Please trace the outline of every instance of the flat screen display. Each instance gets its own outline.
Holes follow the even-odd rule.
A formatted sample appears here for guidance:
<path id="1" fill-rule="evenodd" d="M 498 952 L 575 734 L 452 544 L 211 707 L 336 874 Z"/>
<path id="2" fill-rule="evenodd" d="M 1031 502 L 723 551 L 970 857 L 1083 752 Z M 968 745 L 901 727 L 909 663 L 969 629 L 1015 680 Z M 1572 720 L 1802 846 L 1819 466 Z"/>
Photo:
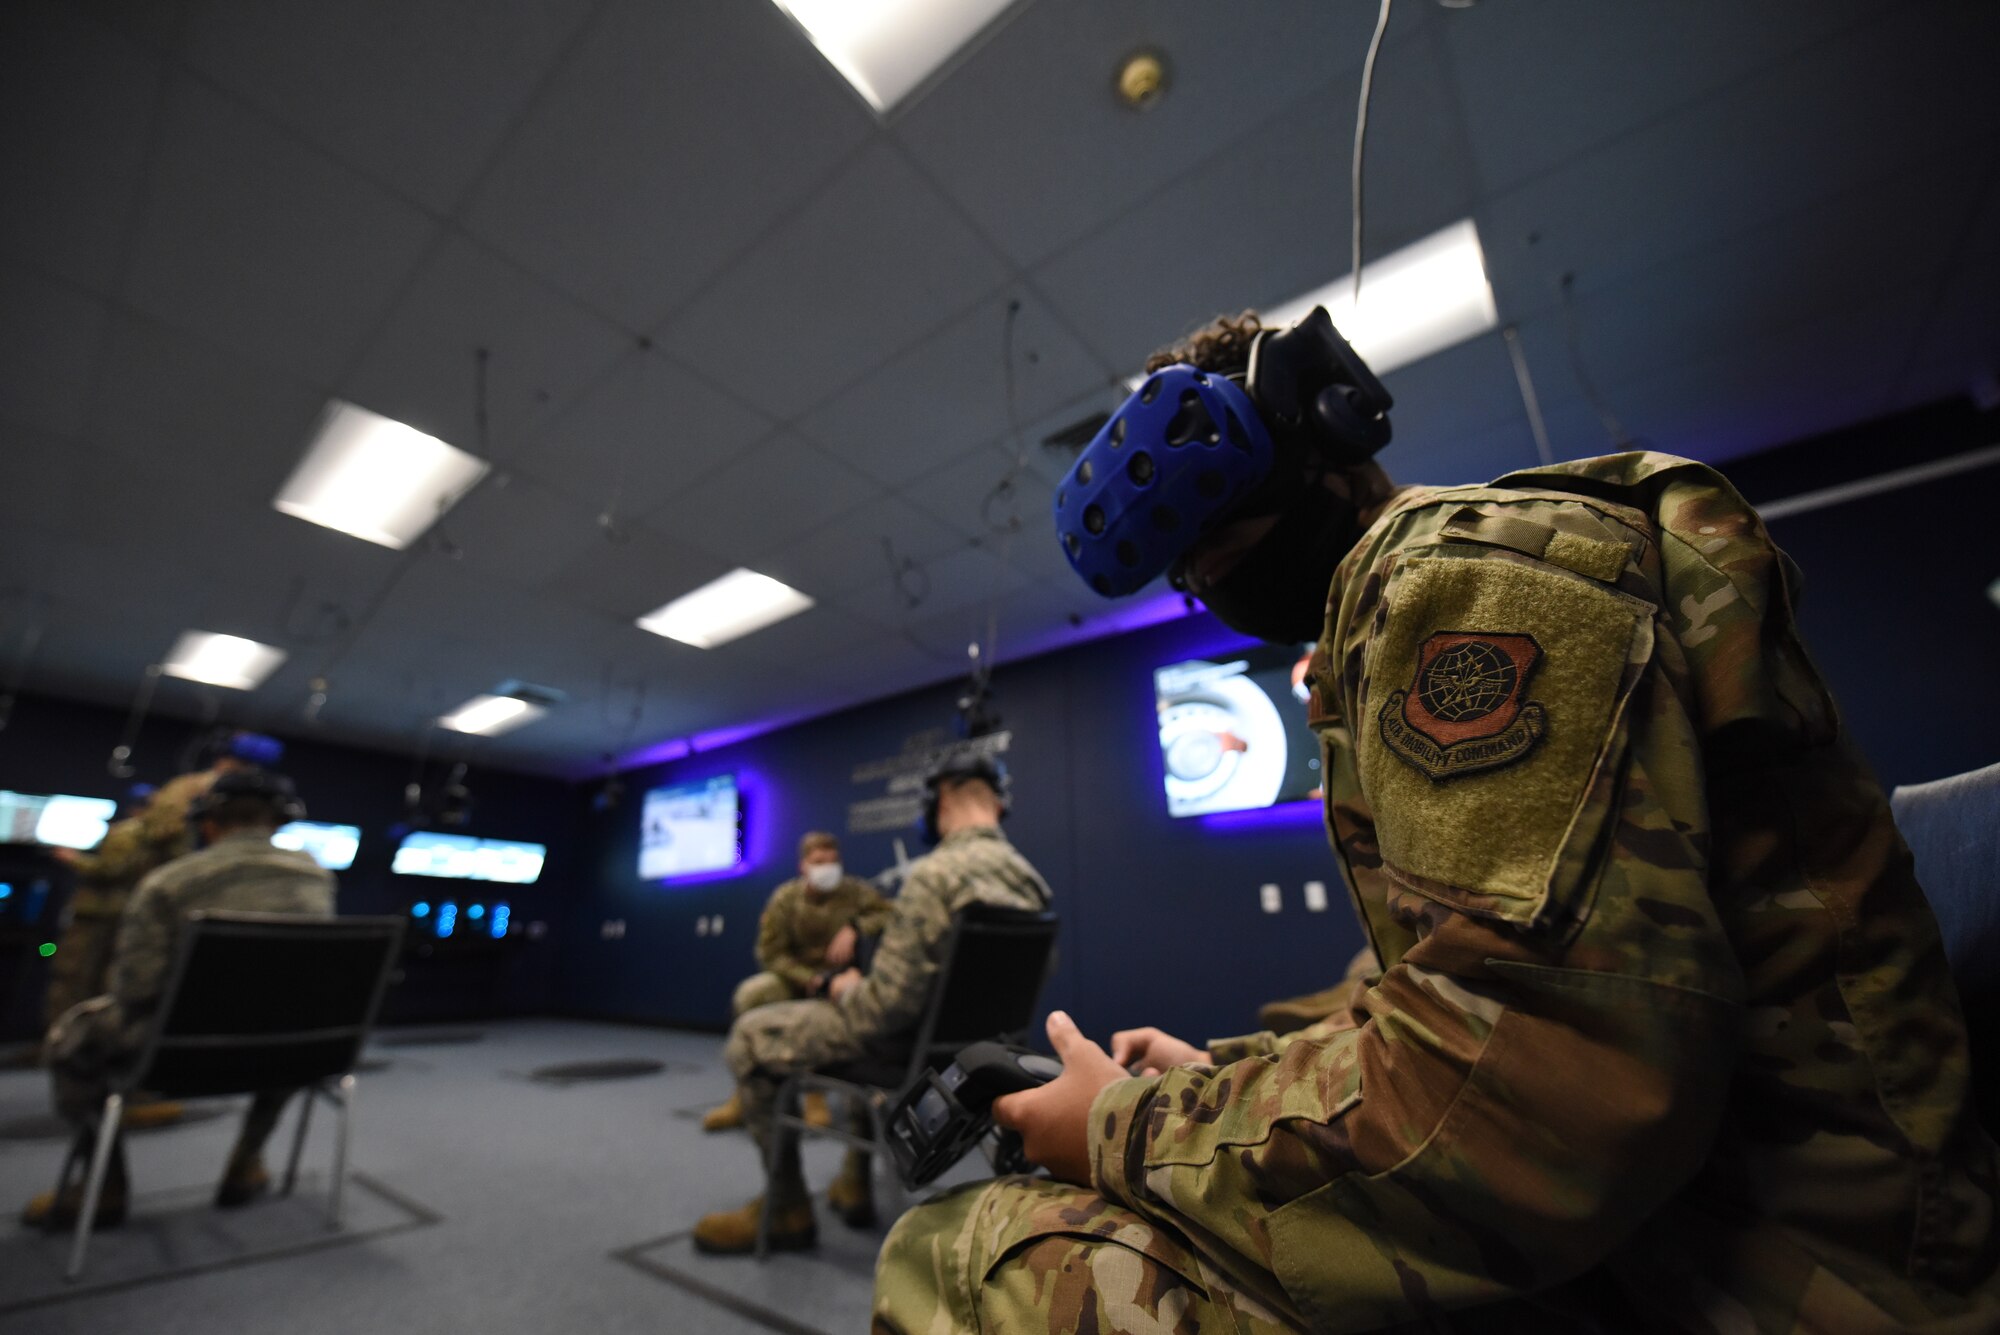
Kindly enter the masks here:
<path id="1" fill-rule="evenodd" d="M 302 821 L 294 821 L 281 827 L 273 834 L 272 843 L 278 847 L 307 853 L 323 868 L 331 870 L 346 870 L 351 866 L 358 851 L 361 832 L 356 826 Z"/>
<path id="2" fill-rule="evenodd" d="M 535 882 L 542 869 L 546 853 L 545 845 L 421 831 L 406 835 L 393 856 L 392 871 L 398 874 L 525 884 Z"/>
<path id="3" fill-rule="evenodd" d="M 1286 646 L 1259 646 L 1234 654 L 1179 662 L 1157 669 L 1154 675 L 1159 737 L 1169 815 L 1178 817 L 1261 808 L 1320 796 L 1322 779 L 1317 738 L 1306 725 L 1304 672 L 1310 650 Z"/>
<path id="4" fill-rule="evenodd" d="M 104 837 L 117 810 L 116 800 L 65 795 L 32 795 L 0 790 L 0 842 L 93 849 Z"/>
<path id="5" fill-rule="evenodd" d="M 660 880 L 733 868 L 742 861 L 742 832 L 740 796 L 734 774 L 650 790 L 644 797 L 638 863 L 638 874 L 644 880 Z"/>

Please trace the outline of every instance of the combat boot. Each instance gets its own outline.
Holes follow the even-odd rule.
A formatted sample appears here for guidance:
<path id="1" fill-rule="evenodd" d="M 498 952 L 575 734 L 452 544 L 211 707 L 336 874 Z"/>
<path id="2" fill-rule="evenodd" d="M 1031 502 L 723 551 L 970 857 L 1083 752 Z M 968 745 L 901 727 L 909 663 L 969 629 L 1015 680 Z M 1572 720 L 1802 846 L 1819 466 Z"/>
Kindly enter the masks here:
<path id="1" fill-rule="evenodd" d="M 802 1101 L 802 1118 L 808 1126 L 819 1129 L 829 1128 L 834 1120 L 824 1092 L 810 1091 L 804 1094 Z"/>
<path id="2" fill-rule="evenodd" d="M 713 1132 L 740 1128 L 744 1125 L 744 1114 L 739 1094 L 733 1093 L 726 1102 L 712 1109 L 702 1117 L 703 1131 Z"/>
<path id="3" fill-rule="evenodd" d="M 257 1154 L 247 1158 L 233 1157 L 214 1197 L 214 1204 L 219 1208 L 229 1209 L 244 1206 L 268 1192 L 270 1185 L 270 1177 L 261 1155 Z"/>
<path id="4" fill-rule="evenodd" d="M 24 1226 L 55 1232 L 73 1229 L 81 1216 L 86 1182 L 79 1179 L 58 1191 L 43 1192 L 32 1198 L 19 1216 Z M 129 1187 L 122 1140 L 113 1151 L 100 1192 L 93 1227 L 97 1229 L 115 1228 L 123 1223 L 127 1215 Z"/>
<path id="5" fill-rule="evenodd" d="M 125 1130 L 136 1131 L 148 1130 L 177 1123 L 183 1119 L 185 1112 L 183 1104 L 178 1101 L 153 1099 L 128 1105 L 123 1114 L 122 1123 Z"/>
<path id="6" fill-rule="evenodd" d="M 841 1172 L 828 1189 L 827 1202 L 830 1209 L 850 1227 L 861 1229 L 872 1228 L 877 1223 L 868 1156 L 857 1151 L 850 1150 Z"/>
<path id="7" fill-rule="evenodd" d="M 730 1255 L 749 1254 L 755 1252 L 758 1224 L 764 1198 L 760 1197 L 737 1210 L 712 1213 L 703 1217 L 694 1228 L 692 1238 L 694 1248 L 704 1253 Z M 771 1250 L 807 1250 L 817 1245 L 816 1223 L 811 1202 L 807 1199 L 791 1204 L 779 1204 L 773 1211 L 768 1241 Z"/>

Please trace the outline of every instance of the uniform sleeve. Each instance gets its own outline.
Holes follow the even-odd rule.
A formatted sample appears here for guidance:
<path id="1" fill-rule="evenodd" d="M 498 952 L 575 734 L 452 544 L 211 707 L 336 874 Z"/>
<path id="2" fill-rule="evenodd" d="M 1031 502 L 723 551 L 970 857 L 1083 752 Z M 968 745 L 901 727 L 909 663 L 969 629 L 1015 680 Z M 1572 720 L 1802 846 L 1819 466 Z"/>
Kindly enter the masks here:
<path id="1" fill-rule="evenodd" d="M 159 856 L 145 838 L 143 823 L 137 815 L 119 821 L 110 828 L 96 849 L 77 855 L 72 864 L 81 878 L 101 884 L 130 883 L 157 864 Z"/>
<path id="2" fill-rule="evenodd" d="M 148 874 L 138 886 L 120 923 L 109 974 L 108 990 L 118 1008 L 121 1025 L 143 1021 L 160 1001 L 177 942 L 180 923 L 171 892 L 171 880 L 161 869 Z"/>
<path id="3" fill-rule="evenodd" d="M 1438 1320 L 1444 1312 L 1544 1289 L 1589 1270 L 1678 1192 L 1705 1161 L 1727 1094 L 1743 980 L 1707 894 L 1708 828 L 1691 684 L 1654 654 L 1652 612 L 1595 583 L 1535 565 L 1457 556 L 1389 585 L 1385 622 L 1362 652 L 1351 763 L 1373 814 L 1389 911 L 1418 940 L 1340 1016 L 1275 1042 L 1248 1042 L 1239 1061 L 1115 1083 L 1100 1094 L 1091 1119 L 1094 1182 L 1104 1195 L 1180 1232 L 1248 1286 L 1272 1274 L 1316 1330 L 1345 1331 Z M 1422 690 L 1436 710 L 1403 710 L 1404 693 Z M 1464 650 L 1428 679 L 1423 668 L 1450 649 Z M 1524 640 L 1532 640 L 1545 662 L 1533 672 Z"/>
<path id="4" fill-rule="evenodd" d="M 891 913 L 867 976 L 840 1002 L 852 1029 L 871 1035 L 892 1035 L 914 1024 L 921 1015 L 940 963 L 943 941 L 951 927 L 952 915 L 943 874 L 921 864 L 913 868 L 898 898 L 890 905 Z"/>
<path id="5" fill-rule="evenodd" d="M 817 971 L 816 966 L 800 958 L 792 929 L 788 883 L 773 894 L 761 917 L 756 952 L 757 959 L 764 969 L 781 977 L 796 990 L 803 991 L 809 987 Z"/>

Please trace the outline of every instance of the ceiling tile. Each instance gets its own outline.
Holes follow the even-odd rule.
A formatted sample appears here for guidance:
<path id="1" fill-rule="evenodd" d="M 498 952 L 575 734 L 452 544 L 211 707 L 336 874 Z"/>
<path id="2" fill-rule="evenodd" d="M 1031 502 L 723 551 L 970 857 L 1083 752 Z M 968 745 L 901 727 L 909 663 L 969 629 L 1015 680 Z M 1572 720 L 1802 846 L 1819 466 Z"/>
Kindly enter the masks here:
<path id="1" fill-rule="evenodd" d="M 0 361 L 7 369 L 0 381 L 0 417 L 59 435 L 75 435 L 82 431 L 86 399 L 108 316 L 104 301 L 67 284 L 55 282 L 15 265 L 0 265 Z"/>
<path id="2" fill-rule="evenodd" d="M 1252 22 L 1230 21 L 1196 0 L 1106 0 L 1091 4 L 1030 4 L 969 56 L 947 79 L 897 119 L 894 132 L 941 185 L 980 219 L 998 246 L 1018 264 L 1031 264 L 1125 210 L 1312 88 L 1360 66 L 1374 16 L 1359 6 L 1322 4 L 1309 0 L 1265 0 Z M 1118 102 L 1112 86 L 1123 60 L 1142 47 L 1163 51 L 1172 76 L 1165 96 L 1148 112 L 1137 114 Z M 1280 141 L 1313 129 L 1310 116 L 1272 131 Z"/>
<path id="3" fill-rule="evenodd" d="M 2000 6 L 1948 4 L 1910 8 L 1803 54 L 1483 204 L 1477 217 L 1503 318 L 1522 318 L 1555 303 L 1558 276 L 1573 271 L 1579 284 L 1602 284 L 1771 220 L 1796 215 L 1803 233 L 1817 229 L 1810 212 L 1818 204 L 1904 171 L 1914 158 L 1946 157 L 1986 143 L 2000 118 L 2000 86 L 1984 53 L 2000 47 Z"/>
<path id="4" fill-rule="evenodd" d="M 142 212 L 126 294 L 134 305 L 155 317 L 324 384 L 333 382 L 386 311 L 437 231 L 426 217 L 200 84 L 182 78 L 170 90 L 151 182 Z"/>
<path id="5" fill-rule="evenodd" d="M 795 417 L 930 330 L 959 314 L 1005 278 L 999 261 L 952 208 L 891 149 L 878 144 L 861 153 L 805 210 L 774 231 L 662 329 L 662 346 L 776 417 Z"/>
<path id="6" fill-rule="evenodd" d="M 979 305 L 937 335 L 925 339 L 803 419 L 800 429 L 840 458 L 888 484 L 906 483 L 962 449 L 1004 438 L 1010 429 L 1006 328 L 1009 303 L 1020 301 L 1013 332 L 1014 417 L 1027 423 L 1109 378 L 1109 374 L 1035 297 L 1007 293 Z"/>
<path id="7" fill-rule="evenodd" d="M 1441 17 L 1481 176 L 1489 189 L 1502 189 L 1725 88 L 1748 74 L 1894 7 L 1890 0 L 1792 0 L 1774 5 L 1717 5 L 1704 8 L 1695 22 L 1686 6 L 1638 6 L 1620 12 L 1613 23 L 1593 0 L 1542 0 L 1533 4 L 1473 6 Z"/>
<path id="8" fill-rule="evenodd" d="M 475 401 L 477 351 L 488 350 L 487 387 L 492 453 L 497 458 L 533 432 L 632 346 L 628 336 L 466 237 L 452 236 L 433 254 L 341 388 L 344 397 L 477 453 Z"/>
<path id="9" fill-rule="evenodd" d="M 820 600 L 870 584 L 889 585 L 902 561 L 924 561 L 966 544 L 965 536 L 896 496 L 879 495 L 758 560 L 758 569 Z"/>
<path id="10" fill-rule="evenodd" d="M 17 261 L 32 263 L 97 292 L 112 293 L 121 267 L 131 211 L 141 186 L 162 73 L 158 58 L 62 5 L 18 2 L 0 6 L 0 179 L 8 184 L 0 196 L 0 252 Z"/>
<path id="11" fill-rule="evenodd" d="M 1007 535 L 1049 519 L 1053 486 L 1035 471 L 1024 468 L 1015 450 L 997 445 L 973 449 L 901 488 L 899 495 L 959 531 L 993 545 Z"/>
<path id="12" fill-rule="evenodd" d="M 301 0 L 196 7 L 180 39 L 182 59 L 360 170 L 439 214 L 449 211 L 501 143 L 510 124 L 591 7 L 590 0 L 432 0 L 420 5 L 374 0 L 333 7 Z"/>
<path id="13" fill-rule="evenodd" d="M 966 546 L 932 559 L 917 562 L 915 572 L 895 587 L 886 581 L 841 595 L 833 601 L 877 623 L 900 626 L 973 605 L 984 604 L 1026 584 L 1028 579 L 1005 566 L 992 551 Z"/>
<path id="14" fill-rule="evenodd" d="M 620 621 L 631 621 L 727 572 L 731 564 L 641 523 L 620 527 L 618 539 L 592 543 L 543 586 L 549 596 L 610 615 Z"/>
<path id="15" fill-rule="evenodd" d="M 558 576 L 570 563 L 607 541 L 595 510 L 525 475 L 489 477 L 441 519 L 437 531 L 469 569 L 520 588 L 540 588 Z"/>
<path id="16" fill-rule="evenodd" d="M 572 403 L 532 443 L 506 455 L 505 465 L 531 474 L 603 512 L 607 505 L 621 522 L 657 508 L 667 498 L 684 490 L 770 432 L 770 420 L 709 386 L 656 352 L 632 351 Z"/>
<path id="17" fill-rule="evenodd" d="M 1351 235 L 1348 169 L 1358 77 L 1349 73 L 1312 93 L 1278 129 L 1254 132 L 1042 265 L 1034 274 L 1037 285 L 1076 326 L 1091 347 L 1128 375 L 1138 372 L 1147 354 L 1220 313 L 1276 305 L 1350 272 Z M 1476 196 L 1460 119 L 1431 42 L 1418 39 L 1399 48 L 1403 78 L 1380 77 L 1371 114 L 1364 256 L 1375 258 L 1471 214 Z"/>
<path id="18" fill-rule="evenodd" d="M 795 435 L 783 432 L 741 453 L 690 490 L 645 517 L 648 525 L 735 562 L 746 562 L 781 547 L 792 536 L 815 527 L 882 491 L 880 486 Z"/>
<path id="19" fill-rule="evenodd" d="M 541 274 L 636 329 L 653 326 L 744 245 L 812 190 L 869 134 L 871 120 L 774 4 L 716 0 L 660 5 L 641 0 L 612 0 L 538 99 L 529 118 L 494 165 L 466 214 L 468 227 Z"/>

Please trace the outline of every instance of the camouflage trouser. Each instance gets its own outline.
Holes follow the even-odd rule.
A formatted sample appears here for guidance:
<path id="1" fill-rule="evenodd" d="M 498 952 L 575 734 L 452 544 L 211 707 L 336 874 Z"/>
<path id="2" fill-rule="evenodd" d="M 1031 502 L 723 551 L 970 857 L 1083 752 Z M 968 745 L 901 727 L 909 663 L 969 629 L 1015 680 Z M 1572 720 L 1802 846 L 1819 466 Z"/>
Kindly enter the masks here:
<path id="1" fill-rule="evenodd" d="M 797 999 L 801 994 L 785 979 L 776 973 L 765 971 L 752 975 L 741 982 L 733 993 L 732 1014 L 737 1016 L 759 1007 Z"/>
<path id="2" fill-rule="evenodd" d="M 58 938 L 56 952 L 50 963 L 44 1013 L 45 1029 L 78 1002 L 106 992 L 110 967 L 121 919 L 117 913 L 75 913 Z"/>
<path id="3" fill-rule="evenodd" d="M 734 1022 L 724 1048 L 724 1060 L 737 1079 L 745 1124 L 761 1153 L 771 1155 L 772 1116 L 786 1078 L 796 1072 L 857 1059 L 867 1051 L 867 1038 L 850 1029 L 840 1008 L 828 1000 L 809 999 L 765 1005 L 744 1013 Z M 767 1189 L 776 1205 L 796 1204 L 807 1198 L 795 1133 L 781 1134 Z M 866 1131 L 865 1111 L 853 1110 L 857 1128 Z"/>
<path id="4" fill-rule="evenodd" d="M 1038 1178 L 1011 1178 L 972 1184 L 944 1194 L 906 1213 L 887 1237 L 878 1262 L 872 1328 L 878 1335 L 925 1335 L 937 1331 L 1101 1332 L 1105 1335 L 1274 1335 L 1304 1328 L 1216 1282 L 1181 1238 L 1086 1189 Z"/>

